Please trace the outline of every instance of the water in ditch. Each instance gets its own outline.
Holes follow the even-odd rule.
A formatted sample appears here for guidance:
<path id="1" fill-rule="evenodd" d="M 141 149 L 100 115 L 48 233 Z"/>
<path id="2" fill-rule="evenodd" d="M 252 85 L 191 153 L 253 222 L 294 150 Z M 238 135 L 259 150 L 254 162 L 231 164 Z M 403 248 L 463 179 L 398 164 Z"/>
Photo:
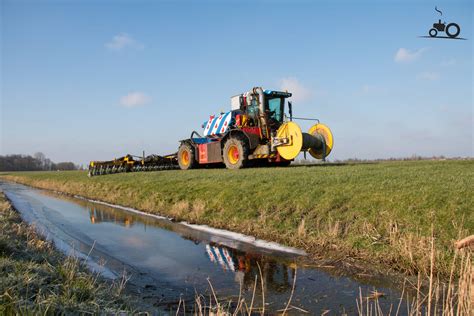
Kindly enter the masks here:
<path id="1" fill-rule="evenodd" d="M 189 308 L 192 304 L 196 294 L 202 294 L 209 302 L 210 282 L 219 299 L 237 299 L 240 292 L 250 304 L 256 277 L 263 276 L 265 310 L 273 314 L 285 308 L 294 286 L 294 291 L 290 306 L 290 313 L 295 314 L 305 313 L 320 314 L 328 311 L 332 314 L 346 313 L 351 314 L 357 313 L 356 300 L 360 300 L 361 294 L 364 305 L 374 289 L 385 294 L 379 300 L 382 310 L 396 309 L 399 303 L 400 291 L 388 278 L 360 278 L 350 273 L 344 272 L 335 265 L 322 266 L 294 251 L 283 251 L 277 247 L 262 248 L 254 244 L 190 227 L 173 221 L 148 216 L 78 198 L 69 197 L 8 182 L 0 182 L 1 188 L 25 221 L 32 224 L 66 254 L 73 254 L 83 258 L 92 270 L 100 272 L 106 278 L 128 277 L 127 291 L 140 299 L 144 308 L 170 309 L 175 307 L 180 298 L 186 300 Z M 261 283 L 257 283 L 254 306 L 262 308 Z"/>

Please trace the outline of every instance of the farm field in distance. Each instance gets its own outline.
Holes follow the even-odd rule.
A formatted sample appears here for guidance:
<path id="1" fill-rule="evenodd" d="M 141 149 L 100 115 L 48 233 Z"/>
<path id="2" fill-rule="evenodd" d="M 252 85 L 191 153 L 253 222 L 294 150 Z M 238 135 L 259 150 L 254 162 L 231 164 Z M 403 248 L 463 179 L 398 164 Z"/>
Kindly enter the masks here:
<path id="1" fill-rule="evenodd" d="M 315 257 L 323 254 L 338 257 L 354 257 L 395 270 L 413 274 L 418 272 L 429 273 L 431 235 L 433 231 L 436 248 L 435 271 L 445 276 L 449 275 L 451 259 L 454 255 L 453 242 L 474 232 L 474 160 L 447 160 L 443 161 L 408 161 L 346 164 L 298 165 L 282 168 L 256 168 L 237 170 L 213 169 L 181 170 L 114 174 L 89 178 L 86 171 L 47 172 L 16 172 L 0 173 L 0 178 L 41 188 L 59 191 L 130 207 L 180 220 L 222 228 L 303 249 Z"/>

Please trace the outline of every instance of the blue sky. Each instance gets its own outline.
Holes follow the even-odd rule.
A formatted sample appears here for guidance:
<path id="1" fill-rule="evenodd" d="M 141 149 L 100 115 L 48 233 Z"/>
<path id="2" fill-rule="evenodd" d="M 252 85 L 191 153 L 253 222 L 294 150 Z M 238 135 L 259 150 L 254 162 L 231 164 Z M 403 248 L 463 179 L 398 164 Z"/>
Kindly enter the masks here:
<path id="1" fill-rule="evenodd" d="M 177 150 L 178 140 L 187 138 L 192 130 L 199 130 L 209 115 L 230 109 L 230 97 L 256 86 L 272 89 L 287 89 L 293 93 L 294 115 L 316 117 L 332 129 L 335 139 L 335 147 L 330 159 L 400 157 L 418 155 L 473 156 L 473 4 L 469 1 L 201 1 L 17 1 L 1 0 L 1 133 L 0 154 L 43 152 L 54 161 L 73 161 L 77 163 L 113 158 L 128 153 L 169 153 Z M 461 27 L 460 36 L 469 40 L 421 39 L 441 15 L 434 10 L 435 5 L 443 12 L 442 21 L 458 23 Z M 302 121 L 302 129 L 308 129 L 310 124 Z"/>

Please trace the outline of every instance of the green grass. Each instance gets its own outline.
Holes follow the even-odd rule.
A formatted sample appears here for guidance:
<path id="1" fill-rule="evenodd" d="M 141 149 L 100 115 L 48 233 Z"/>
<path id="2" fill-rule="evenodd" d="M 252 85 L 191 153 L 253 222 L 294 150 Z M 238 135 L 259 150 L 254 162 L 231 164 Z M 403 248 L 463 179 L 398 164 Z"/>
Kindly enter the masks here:
<path id="1" fill-rule="evenodd" d="M 108 284 L 98 278 L 98 276 L 87 271 L 86 267 L 75 257 L 66 257 L 56 251 L 51 243 L 46 241 L 36 233 L 34 228 L 23 223 L 18 213 L 12 209 L 0 191 L 0 315 L 77 314 L 102 313 L 107 312 L 114 314 L 126 309 L 130 310 L 127 303 L 128 298 L 121 293 L 122 287 L 116 283 Z"/>
<path id="2" fill-rule="evenodd" d="M 392 269 L 409 273 L 428 272 L 430 259 L 429 253 L 432 228 L 437 246 L 436 271 L 447 276 L 453 253 L 453 242 L 460 237 L 474 233 L 474 160 L 462 161 L 446 161 L 420 161 L 338 165 L 294 166 L 287 168 L 265 168 L 236 170 L 212 169 L 162 171 L 158 172 L 118 174 L 88 178 L 85 172 L 31 172 L 0 174 L 3 178 L 43 188 L 51 189 L 136 208 L 149 212 L 170 216 L 176 219 L 219 227 L 302 248 L 315 255 L 324 254 L 359 257 L 372 263 L 381 263 Z"/>

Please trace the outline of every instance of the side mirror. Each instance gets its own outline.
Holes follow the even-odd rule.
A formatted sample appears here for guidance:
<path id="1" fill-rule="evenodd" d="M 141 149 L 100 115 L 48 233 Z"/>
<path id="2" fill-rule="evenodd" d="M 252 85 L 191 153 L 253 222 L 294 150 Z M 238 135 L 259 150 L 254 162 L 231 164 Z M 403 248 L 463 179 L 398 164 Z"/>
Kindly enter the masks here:
<path id="1" fill-rule="evenodd" d="M 292 121 L 292 102 L 288 102 L 288 106 L 289 110 L 290 121 Z"/>

